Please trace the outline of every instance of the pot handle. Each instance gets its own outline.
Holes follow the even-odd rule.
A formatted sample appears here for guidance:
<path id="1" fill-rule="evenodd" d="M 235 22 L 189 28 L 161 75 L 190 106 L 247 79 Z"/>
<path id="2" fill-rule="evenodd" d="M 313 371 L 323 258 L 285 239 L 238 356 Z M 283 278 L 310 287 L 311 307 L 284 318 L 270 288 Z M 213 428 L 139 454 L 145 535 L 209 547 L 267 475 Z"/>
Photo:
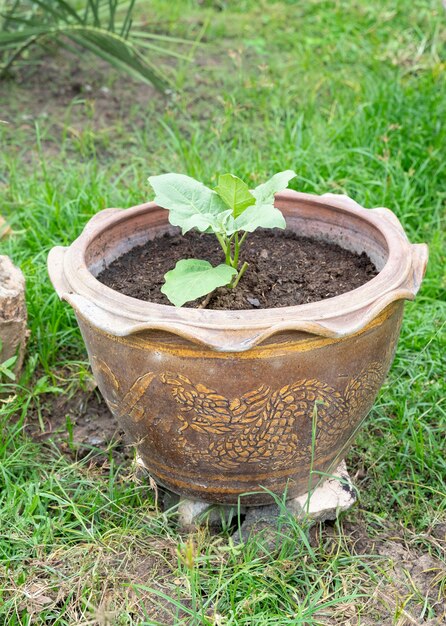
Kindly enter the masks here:
<path id="1" fill-rule="evenodd" d="M 48 255 L 47 264 L 48 275 L 55 290 L 60 299 L 64 299 L 73 292 L 65 277 L 63 268 L 64 262 L 64 258 L 67 248 L 63 246 L 55 246 L 50 251 Z"/>
<path id="2" fill-rule="evenodd" d="M 370 210 L 376 213 L 383 219 L 384 219 L 397 229 L 401 233 L 405 234 L 404 230 L 403 230 L 400 222 L 395 214 L 389 209 L 385 207 L 378 207 Z"/>
<path id="3" fill-rule="evenodd" d="M 429 253 L 427 244 L 412 244 L 411 251 L 412 249 L 412 278 L 413 282 L 412 289 L 414 295 L 418 292 L 423 278 L 425 274 L 427 265 L 428 257 Z"/>
<path id="4" fill-rule="evenodd" d="M 412 255 L 411 264 L 412 272 L 408 276 L 406 284 L 400 287 L 405 287 L 415 296 L 419 289 L 426 270 L 429 253 L 427 244 L 421 243 L 423 244 L 410 244 L 411 254 Z M 398 230 L 399 233 L 404 235 L 409 244 L 410 243 L 396 215 L 390 210 L 384 207 L 379 207 L 371 210 Z"/>

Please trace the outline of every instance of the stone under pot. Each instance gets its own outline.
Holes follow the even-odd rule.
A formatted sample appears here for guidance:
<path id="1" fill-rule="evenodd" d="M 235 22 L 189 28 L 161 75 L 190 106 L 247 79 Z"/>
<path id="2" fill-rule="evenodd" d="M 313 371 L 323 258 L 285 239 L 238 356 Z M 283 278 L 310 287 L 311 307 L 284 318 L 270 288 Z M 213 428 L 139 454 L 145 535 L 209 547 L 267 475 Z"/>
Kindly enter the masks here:
<path id="1" fill-rule="evenodd" d="M 346 196 L 330 194 L 316 196 L 287 190 L 276 195 L 276 206 L 283 211 L 288 228 L 302 235 L 334 242 L 357 253 L 366 252 L 380 273 L 358 289 L 319 302 L 283 308 L 239 311 L 180 308 L 137 300 L 109 288 L 95 278 L 106 265 L 135 246 L 175 229 L 168 222 L 168 212 L 151 202 L 128 209 L 106 209 L 93 216 L 82 233 L 68 248 L 53 247 L 48 258 L 49 275 L 59 296 L 74 308 L 98 386 L 113 414 L 130 436 L 146 468 L 159 484 L 186 497 L 221 504 L 235 504 L 242 493 L 244 504 L 265 504 L 271 502 L 270 492 L 292 498 L 305 493 L 343 460 L 356 431 L 370 409 L 393 360 L 400 331 L 405 299 L 414 299 L 424 274 L 428 254 L 426 244 L 410 244 L 395 214 L 385 208 L 365 209 Z"/>

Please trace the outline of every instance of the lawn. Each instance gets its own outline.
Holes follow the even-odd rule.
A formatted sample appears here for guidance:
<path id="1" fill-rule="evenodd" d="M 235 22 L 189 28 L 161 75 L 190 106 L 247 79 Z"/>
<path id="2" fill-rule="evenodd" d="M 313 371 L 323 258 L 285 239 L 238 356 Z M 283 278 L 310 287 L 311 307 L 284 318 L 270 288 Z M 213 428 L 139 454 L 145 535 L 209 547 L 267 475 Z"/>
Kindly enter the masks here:
<path id="1" fill-rule="evenodd" d="M 19 384 L 4 387 L 1 401 L 0 476 L 0 623 L 5 625 L 156 624 L 257 625 L 440 626 L 446 622 L 445 288 L 446 12 L 437 0 L 319 0 L 293 1 L 156 0 L 139 4 L 139 17 L 159 33 L 196 41 L 181 49 L 182 59 L 157 59 L 172 83 L 167 95 L 116 72 L 87 53 L 80 60 L 65 49 L 30 54 L 11 79 L 0 81 L 0 214 L 11 224 L 13 234 L 0 240 L 0 253 L 10 255 L 26 276 L 30 334 L 25 373 Z M 336 522 L 307 529 L 285 516 L 277 528 L 281 549 L 262 548 L 254 537 L 245 546 L 234 545 L 229 528 L 216 535 L 205 528 L 183 535 L 158 505 L 156 492 L 135 466 L 132 450 L 124 445 L 92 382 L 86 354 L 71 308 L 58 301 L 46 273 L 46 256 L 53 245 L 69 245 L 91 215 L 106 207 L 127 207 L 151 199 L 147 176 L 176 170 L 215 185 L 218 172 L 231 171 L 254 184 L 287 167 L 299 173 L 291 187 L 308 193 L 345 192 L 366 207 L 387 206 L 397 214 L 412 241 L 429 243 L 430 257 L 426 278 L 415 302 L 408 304 L 395 362 L 346 462 L 359 490 L 359 504 Z"/>

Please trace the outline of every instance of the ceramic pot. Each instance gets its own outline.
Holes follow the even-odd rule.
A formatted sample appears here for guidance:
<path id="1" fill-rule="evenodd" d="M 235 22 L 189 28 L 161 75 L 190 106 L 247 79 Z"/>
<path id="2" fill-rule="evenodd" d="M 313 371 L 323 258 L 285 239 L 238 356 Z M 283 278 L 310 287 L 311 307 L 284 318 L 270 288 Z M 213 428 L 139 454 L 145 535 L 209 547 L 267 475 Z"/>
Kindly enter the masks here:
<path id="1" fill-rule="evenodd" d="M 50 252 L 48 263 L 50 276 L 57 293 L 74 308 L 98 386 L 112 412 L 135 443 L 142 460 L 155 480 L 174 492 L 204 501 L 233 504 L 246 492 L 245 504 L 266 504 L 272 500 L 268 491 L 293 498 L 306 492 L 345 456 L 354 434 L 371 407 L 392 362 L 400 330 L 405 299 L 413 299 L 420 286 L 428 256 L 425 244 L 410 244 L 399 221 L 388 208 L 364 209 L 346 196 L 327 194 L 319 197 L 287 190 L 276 196 L 276 206 L 282 210 L 289 228 L 306 236 L 333 241 L 350 250 L 367 253 L 380 273 L 361 287 L 334 298 L 298 306 L 261 310 L 229 311 L 182 308 L 140 301 L 112 290 L 94 278 L 106 265 L 130 249 L 174 229 L 168 222 L 168 212 L 151 202 L 128 209 L 107 209 L 93 216 L 78 239 L 67 248 L 57 247 Z"/>

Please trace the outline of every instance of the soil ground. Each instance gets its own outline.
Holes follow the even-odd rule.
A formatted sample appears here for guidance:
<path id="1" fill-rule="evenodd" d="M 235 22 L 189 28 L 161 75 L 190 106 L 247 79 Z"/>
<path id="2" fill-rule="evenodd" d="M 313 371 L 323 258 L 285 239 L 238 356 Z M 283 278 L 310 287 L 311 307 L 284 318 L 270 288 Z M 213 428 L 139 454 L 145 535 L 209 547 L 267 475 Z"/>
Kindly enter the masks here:
<path id="1" fill-rule="evenodd" d="M 96 461 L 107 460 L 103 453 L 111 453 L 116 462 L 120 463 L 129 461 L 134 457 L 133 448 L 126 445 L 125 433 L 120 428 L 116 420 L 108 408 L 99 391 L 95 387 L 90 391 L 83 391 L 71 396 L 64 395 L 50 396 L 39 405 L 39 410 L 33 410 L 28 413 L 25 429 L 28 435 L 37 441 L 43 442 L 51 440 L 57 445 L 62 453 L 74 460 L 82 459 L 92 452 L 100 453 L 96 456 Z"/>
<path id="2" fill-rule="evenodd" d="M 240 263 L 248 262 L 249 266 L 236 290 L 221 288 L 215 291 L 207 304 L 208 309 L 221 309 L 277 308 L 313 302 L 336 296 L 359 287 L 377 274 L 376 269 L 365 253 L 360 255 L 343 249 L 339 246 L 298 236 L 291 231 L 282 232 L 276 229 L 272 231 L 256 231 L 248 237 L 243 247 Z M 163 304 L 170 304 L 169 300 L 161 293 L 160 288 L 164 282 L 164 274 L 175 266 L 177 260 L 192 258 L 208 260 L 214 266 L 224 261 L 220 247 L 213 236 L 189 232 L 186 236 L 176 235 L 166 235 L 133 249 L 109 265 L 97 278 L 106 285 L 129 296 Z M 200 306 L 201 299 L 187 305 Z"/>

